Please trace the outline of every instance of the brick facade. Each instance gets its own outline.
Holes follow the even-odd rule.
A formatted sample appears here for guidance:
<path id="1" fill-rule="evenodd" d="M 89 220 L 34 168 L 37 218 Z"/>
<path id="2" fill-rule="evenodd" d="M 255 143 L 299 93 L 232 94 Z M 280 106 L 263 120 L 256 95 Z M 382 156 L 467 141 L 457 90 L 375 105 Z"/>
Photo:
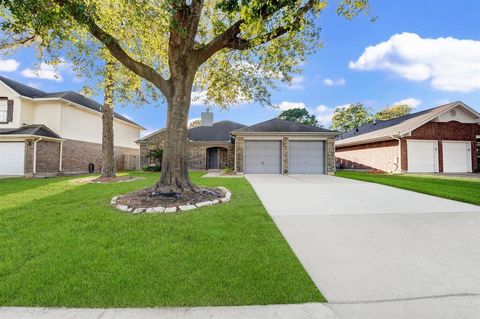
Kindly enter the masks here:
<path id="1" fill-rule="evenodd" d="M 477 171 L 476 136 L 480 134 L 480 125 L 476 124 L 462 123 L 455 121 L 448 122 L 430 122 L 412 131 L 412 135 L 408 137 L 402 138 L 402 171 L 408 171 L 407 148 L 407 139 L 420 140 L 433 140 L 438 141 L 439 172 L 443 172 L 443 152 L 442 141 L 470 141 L 471 143 L 472 165 L 473 171 Z"/>
<path id="2" fill-rule="evenodd" d="M 476 136 L 480 134 L 480 128 L 479 124 L 461 123 L 454 120 L 449 122 L 429 122 L 411 132 L 411 136 L 405 137 L 401 139 L 401 171 L 408 171 L 408 165 L 407 140 L 432 140 L 438 142 L 438 150 L 439 172 L 443 172 L 443 152 L 442 141 L 471 141 L 472 167 L 476 172 L 477 164 L 476 141 Z M 398 140 L 389 140 L 387 141 L 349 146 L 341 147 L 337 147 L 337 163 L 341 168 L 364 169 L 378 169 L 378 167 L 372 167 L 367 160 L 356 162 L 348 161 L 342 153 L 346 154 L 352 151 L 364 150 L 369 153 L 370 158 L 377 156 L 375 151 L 382 148 L 387 149 L 398 145 Z M 383 168 L 382 170 L 389 171 Z"/>
<path id="3" fill-rule="evenodd" d="M 102 162 L 102 148 L 101 144 L 72 140 L 64 140 L 62 154 L 62 172 L 59 171 L 60 163 L 60 141 L 48 141 L 42 140 L 37 142 L 36 171 L 36 176 L 51 176 L 61 174 L 73 174 L 88 173 L 88 164 L 93 162 L 96 174 L 101 172 Z M 121 147 L 115 147 L 115 156 L 118 170 L 138 169 L 138 161 L 139 151 L 136 149 Z M 25 163 L 24 168 L 25 176 L 33 176 L 33 166 L 34 140 L 25 140 Z"/>
<path id="4" fill-rule="evenodd" d="M 343 169 L 377 170 L 388 172 L 393 172 L 398 171 L 398 140 L 388 140 L 379 142 L 341 147 L 336 147 L 336 164 L 338 168 Z"/>
<path id="5" fill-rule="evenodd" d="M 203 170 L 207 169 L 207 150 L 210 148 L 219 148 L 219 169 L 222 169 L 226 167 L 233 168 L 235 159 L 234 155 L 235 153 L 234 144 L 227 141 L 209 141 L 205 142 L 197 141 L 189 141 L 187 145 L 188 163 L 189 169 L 196 170 Z M 151 150 L 160 149 L 164 149 L 165 131 L 160 131 L 147 139 L 137 142 L 140 146 L 140 163 L 141 167 L 148 166 L 149 164 L 149 160 L 148 155 Z"/>

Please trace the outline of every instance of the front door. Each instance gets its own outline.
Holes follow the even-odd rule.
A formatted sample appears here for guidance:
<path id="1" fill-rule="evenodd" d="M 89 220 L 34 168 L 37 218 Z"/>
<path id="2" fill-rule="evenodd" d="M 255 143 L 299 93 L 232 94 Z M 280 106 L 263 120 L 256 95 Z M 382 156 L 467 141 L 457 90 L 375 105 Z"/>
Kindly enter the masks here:
<path id="1" fill-rule="evenodd" d="M 219 150 L 216 146 L 215 148 L 209 148 L 207 154 L 207 169 L 219 169 Z"/>

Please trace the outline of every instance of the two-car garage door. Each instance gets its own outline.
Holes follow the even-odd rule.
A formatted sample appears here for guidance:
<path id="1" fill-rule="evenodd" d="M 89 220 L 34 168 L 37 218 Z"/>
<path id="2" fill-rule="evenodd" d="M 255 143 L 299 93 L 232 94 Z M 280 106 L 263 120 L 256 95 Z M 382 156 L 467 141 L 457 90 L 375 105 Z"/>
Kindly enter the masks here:
<path id="1" fill-rule="evenodd" d="M 24 166 L 25 142 L 2 142 L 0 145 L 0 176 L 4 175 L 13 176 L 20 176 L 24 175 Z"/>
<path id="2" fill-rule="evenodd" d="M 438 141 L 430 140 L 407 140 L 407 150 L 408 172 L 439 172 L 439 154 L 438 150 L 439 146 Z M 443 165 L 443 172 L 448 173 L 453 173 L 472 172 L 471 142 L 465 141 L 442 141 Z"/>
<path id="3" fill-rule="evenodd" d="M 247 140 L 245 143 L 245 174 L 282 174 L 282 142 L 279 140 Z M 288 172 L 294 174 L 320 174 L 324 173 L 324 166 L 325 148 L 324 141 L 290 141 L 288 149 Z"/>

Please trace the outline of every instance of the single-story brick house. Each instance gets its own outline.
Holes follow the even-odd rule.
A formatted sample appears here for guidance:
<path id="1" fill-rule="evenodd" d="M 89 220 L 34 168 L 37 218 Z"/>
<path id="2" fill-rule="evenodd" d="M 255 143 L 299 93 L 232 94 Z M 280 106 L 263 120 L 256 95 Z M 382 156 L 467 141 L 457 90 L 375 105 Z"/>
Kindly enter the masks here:
<path id="1" fill-rule="evenodd" d="M 458 101 L 386 121 L 378 121 L 367 124 L 339 136 L 335 144 L 337 165 L 342 168 L 365 169 L 374 169 L 394 173 L 406 172 L 417 173 L 439 172 L 444 173 L 454 173 L 475 172 L 479 171 L 480 141 L 480 114 L 462 102 Z"/>
<path id="2" fill-rule="evenodd" d="M 0 176 L 51 176 L 61 174 L 74 174 L 88 172 L 92 163 L 95 172 L 100 172 L 102 159 L 101 145 L 102 139 L 102 105 L 97 102 L 78 93 L 72 91 L 52 93 L 48 93 L 1 76 L 0 77 Z M 118 169 L 139 169 L 139 147 L 135 142 L 139 137 L 143 127 L 115 112 L 114 119 L 114 135 L 115 155 Z"/>
<path id="3" fill-rule="evenodd" d="M 271 174 L 308 173 L 329 174 L 335 171 L 335 160 L 334 139 L 340 133 L 321 128 L 308 126 L 284 120 L 274 119 L 250 126 L 228 121 L 214 122 L 212 112 L 203 112 L 200 126 L 188 129 L 188 141 L 189 168 L 198 170 L 231 168 L 240 173 Z M 140 157 L 141 165 L 156 165 L 155 160 L 148 157 L 149 151 L 163 148 L 165 133 L 164 129 L 161 129 L 137 141 L 140 146 Z"/>

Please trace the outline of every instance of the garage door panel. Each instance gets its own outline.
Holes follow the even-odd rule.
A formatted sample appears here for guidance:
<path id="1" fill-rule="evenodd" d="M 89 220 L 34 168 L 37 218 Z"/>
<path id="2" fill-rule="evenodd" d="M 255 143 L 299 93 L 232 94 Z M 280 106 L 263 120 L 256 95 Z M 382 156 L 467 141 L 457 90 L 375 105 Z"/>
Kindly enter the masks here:
<path id="1" fill-rule="evenodd" d="M 407 149 L 408 171 L 411 172 L 438 172 L 438 145 L 437 141 L 429 141 L 411 140 L 407 140 Z"/>
<path id="2" fill-rule="evenodd" d="M 281 174 L 281 141 L 246 141 L 245 146 L 245 173 L 250 174 Z"/>
<path id="3" fill-rule="evenodd" d="M 320 174 L 324 173 L 325 144 L 324 141 L 290 141 L 289 146 L 289 173 L 294 174 Z"/>
<path id="4" fill-rule="evenodd" d="M 443 164 L 444 172 L 449 173 L 458 173 L 471 172 L 472 170 L 471 143 L 466 141 L 445 141 L 442 143 L 443 153 Z"/>
<path id="5" fill-rule="evenodd" d="M 24 166 L 25 142 L 2 142 L 0 145 L 0 175 L 20 176 L 24 175 Z"/>

